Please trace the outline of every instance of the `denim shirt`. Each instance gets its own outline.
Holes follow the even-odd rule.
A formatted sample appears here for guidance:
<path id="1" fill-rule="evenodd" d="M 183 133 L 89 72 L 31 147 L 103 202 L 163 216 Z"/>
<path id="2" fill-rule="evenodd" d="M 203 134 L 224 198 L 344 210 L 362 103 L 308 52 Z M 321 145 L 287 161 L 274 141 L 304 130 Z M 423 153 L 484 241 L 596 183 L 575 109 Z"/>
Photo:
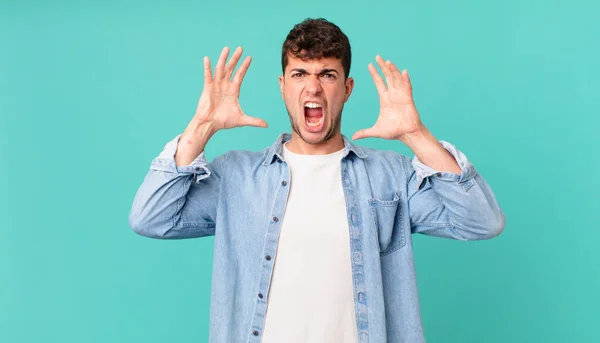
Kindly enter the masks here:
<path id="1" fill-rule="evenodd" d="M 503 231 L 506 219 L 491 189 L 463 154 L 448 142 L 439 141 L 456 159 L 461 169 L 460 175 L 436 171 L 419 161 L 391 151 L 376 150 L 355 145 L 343 136 L 345 149 L 341 163 L 341 176 L 349 228 L 352 277 L 358 339 L 360 343 L 398 342 L 425 343 L 417 289 L 411 234 L 416 233 L 461 240 L 477 240 L 495 237 Z M 207 162 L 203 151 L 189 166 L 176 166 L 174 157 L 180 135 L 167 143 L 160 155 L 152 161 L 150 169 L 136 194 L 129 217 L 129 224 L 136 233 L 152 238 L 175 239 L 214 236 L 214 252 L 211 293 L 209 341 L 213 343 L 260 342 L 264 323 L 270 282 L 278 244 L 278 238 L 289 192 L 290 175 L 288 166 L 282 158 L 282 145 L 292 137 L 285 132 L 279 136 L 272 146 L 259 152 L 230 151 Z"/>

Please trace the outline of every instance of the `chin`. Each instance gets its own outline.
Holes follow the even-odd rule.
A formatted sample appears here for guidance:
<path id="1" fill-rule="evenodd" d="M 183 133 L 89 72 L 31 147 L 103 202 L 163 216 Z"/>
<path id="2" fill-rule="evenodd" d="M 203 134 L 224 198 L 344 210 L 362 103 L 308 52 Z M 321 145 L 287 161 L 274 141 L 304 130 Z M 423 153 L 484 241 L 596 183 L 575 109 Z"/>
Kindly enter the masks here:
<path id="1" fill-rule="evenodd" d="M 326 127 L 322 131 L 316 132 L 310 132 L 305 130 L 301 130 L 300 138 L 305 142 L 309 144 L 315 145 L 324 143 L 331 139 L 334 136 L 329 136 L 329 131 Z"/>

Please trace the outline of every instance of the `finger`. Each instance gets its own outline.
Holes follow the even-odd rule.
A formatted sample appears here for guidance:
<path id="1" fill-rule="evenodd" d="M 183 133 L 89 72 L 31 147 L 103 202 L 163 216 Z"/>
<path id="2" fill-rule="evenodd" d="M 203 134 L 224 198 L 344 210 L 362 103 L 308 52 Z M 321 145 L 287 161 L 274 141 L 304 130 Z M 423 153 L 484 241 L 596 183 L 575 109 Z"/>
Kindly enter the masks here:
<path id="1" fill-rule="evenodd" d="M 229 48 L 225 46 L 221 53 L 218 61 L 215 68 L 215 75 L 214 80 L 219 81 L 224 77 L 224 68 L 225 62 L 229 53 Z"/>
<path id="2" fill-rule="evenodd" d="M 376 61 L 379 66 L 381 69 L 386 79 L 386 84 L 387 82 L 388 88 L 390 86 L 391 78 L 390 70 L 389 69 L 385 62 L 381 57 L 382 56 L 377 55 L 376 57 Z"/>
<path id="3" fill-rule="evenodd" d="M 353 140 L 355 140 L 372 137 L 378 137 L 377 134 L 376 130 L 373 128 L 366 128 L 368 129 L 363 129 L 356 132 L 352 137 Z"/>
<path id="4" fill-rule="evenodd" d="M 227 64 L 225 68 L 225 75 L 224 77 L 228 80 L 230 80 L 233 72 L 242 54 L 242 47 L 237 47 L 232 56 Z"/>
<path id="5" fill-rule="evenodd" d="M 369 62 L 368 69 L 372 77 L 375 84 L 377 90 L 380 95 L 384 93 L 386 90 L 386 86 L 378 71 L 377 72 L 376 68 L 370 63 Z"/>
<path id="6" fill-rule="evenodd" d="M 254 117 L 249 116 L 244 114 L 242 117 L 241 122 L 242 126 L 250 126 L 267 128 L 268 124 L 262 119 Z"/>
<path id="7" fill-rule="evenodd" d="M 233 78 L 233 83 L 237 85 L 241 85 L 243 79 L 248 69 L 251 62 L 251 57 L 247 56 L 242 63 L 242 64 L 238 69 L 235 74 Z"/>
<path id="8" fill-rule="evenodd" d="M 204 79 L 206 84 L 210 84 L 212 81 L 212 74 L 210 61 L 208 57 L 206 55 L 204 58 Z"/>
<path id="9" fill-rule="evenodd" d="M 409 75 L 407 70 L 405 68 L 402 73 L 403 78 L 403 82 L 405 86 L 412 94 L 412 86 Z"/>
<path id="10" fill-rule="evenodd" d="M 403 85 L 402 75 L 398 68 L 390 61 L 385 62 L 389 69 L 392 76 L 392 81 L 395 87 L 402 87 Z"/>

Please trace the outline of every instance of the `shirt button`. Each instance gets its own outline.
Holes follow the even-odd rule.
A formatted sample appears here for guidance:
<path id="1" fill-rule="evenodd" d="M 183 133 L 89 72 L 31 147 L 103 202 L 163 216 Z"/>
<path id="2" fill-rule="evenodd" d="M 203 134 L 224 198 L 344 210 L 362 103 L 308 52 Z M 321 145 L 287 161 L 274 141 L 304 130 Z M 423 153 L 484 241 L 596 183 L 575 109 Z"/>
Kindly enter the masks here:
<path id="1" fill-rule="evenodd" d="M 261 300 L 263 298 L 263 294 L 261 293 L 259 293 L 258 296 Z"/>
<path id="2" fill-rule="evenodd" d="M 287 182 L 286 181 L 282 181 L 281 185 L 282 183 L 282 186 L 286 186 L 287 184 Z"/>
<path id="3" fill-rule="evenodd" d="M 279 218 L 277 217 L 273 217 L 273 221 L 276 222 L 278 222 Z"/>
<path id="4" fill-rule="evenodd" d="M 438 177 L 441 177 L 442 175 L 442 174 L 438 172 L 439 173 L 436 173 L 437 178 Z"/>
<path id="5" fill-rule="evenodd" d="M 256 336 L 260 335 L 259 334 L 259 332 L 255 330 L 254 332 L 253 330 L 253 335 Z"/>
<path id="6" fill-rule="evenodd" d="M 200 171 L 200 167 L 195 167 L 195 171 Z"/>
<path id="7" fill-rule="evenodd" d="M 266 255 L 266 257 L 265 257 L 267 261 L 270 261 L 271 260 L 271 256 L 270 255 Z"/>

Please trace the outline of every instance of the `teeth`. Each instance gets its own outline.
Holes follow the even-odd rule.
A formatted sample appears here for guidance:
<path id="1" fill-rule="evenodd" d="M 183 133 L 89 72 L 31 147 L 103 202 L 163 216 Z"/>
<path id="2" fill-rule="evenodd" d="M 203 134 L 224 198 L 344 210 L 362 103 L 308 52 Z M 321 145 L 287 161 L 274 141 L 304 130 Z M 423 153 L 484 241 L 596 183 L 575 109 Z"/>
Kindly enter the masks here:
<path id="1" fill-rule="evenodd" d="M 305 105 L 305 107 L 312 108 L 321 108 L 322 106 L 320 104 L 312 102 L 307 102 Z"/>
<path id="2" fill-rule="evenodd" d="M 311 123 L 311 122 L 307 120 L 306 123 L 309 127 L 316 127 L 320 126 L 323 121 L 323 117 L 321 117 L 318 122 L 314 123 Z"/>

